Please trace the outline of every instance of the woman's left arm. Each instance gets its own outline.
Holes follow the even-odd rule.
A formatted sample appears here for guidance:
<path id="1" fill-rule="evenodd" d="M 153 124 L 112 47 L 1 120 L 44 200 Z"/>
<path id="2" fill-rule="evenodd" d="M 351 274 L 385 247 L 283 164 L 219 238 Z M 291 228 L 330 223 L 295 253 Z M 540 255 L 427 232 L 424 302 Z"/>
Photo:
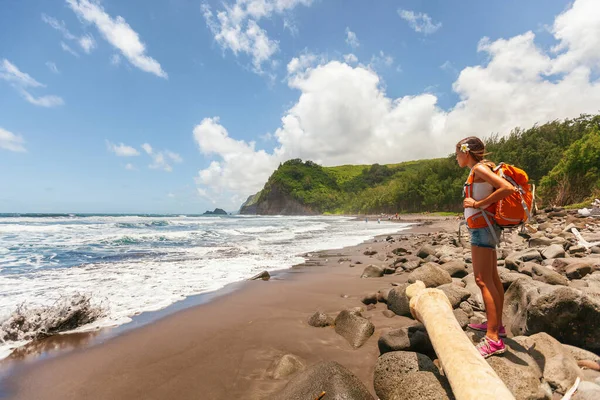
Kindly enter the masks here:
<path id="1" fill-rule="evenodd" d="M 472 208 L 485 208 L 494 203 L 499 201 L 512 194 L 515 190 L 514 186 L 507 181 L 496 174 L 488 167 L 484 165 L 480 165 L 475 168 L 474 174 L 486 182 L 492 185 L 495 189 L 495 191 L 483 200 L 477 201 L 473 200 Z"/>

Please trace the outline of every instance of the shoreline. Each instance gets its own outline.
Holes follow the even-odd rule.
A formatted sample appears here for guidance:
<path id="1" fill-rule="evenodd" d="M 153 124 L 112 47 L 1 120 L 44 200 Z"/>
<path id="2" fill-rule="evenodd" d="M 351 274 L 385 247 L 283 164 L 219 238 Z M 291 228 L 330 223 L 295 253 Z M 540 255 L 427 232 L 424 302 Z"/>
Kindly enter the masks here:
<path id="1" fill-rule="evenodd" d="M 139 338 L 160 335 L 159 347 L 163 347 L 162 356 L 169 359 L 169 352 L 163 348 L 178 347 L 176 343 L 169 343 L 168 337 L 174 326 L 186 325 L 182 335 L 190 339 L 196 329 L 205 333 L 218 334 L 243 320 L 243 315 L 232 313 L 242 318 L 220 318 L 224 311 L 226 314 L 230 304 L 249 303 L 262 307 L 269 307 L 260 301 L 260 296 L 272 296 L 280 290 L 298 290 L 300 295 L 313 287 L 324 286 L 320 280 L 324 277 L 329 278 L 352 279 L 363 270 L 358 264 L 349 275 L 348 263 L 335 265 L 333 259 L 355 254 L 376 243 L 385 245 L 384 234 L 368 240 L 358 245 L 337 249 L 313 252 L 307 262 L 284 269 L 271 271 L 272 278 L 269 282 L 257 281 L 244 281 L 232 283 L 214 292 L 192 296 L 161 310 L 136 316 L 132 322 L 115 328 L 107 328 L 92 332 L 58 335 L 36 342 L 34 351 L 19 357 L 10 356 L 0 364 L 4 364 L 4 378 L 0 387 L 0 397 L 31 398 L 44 392 L 44 398 L 81 398 L 81 394 L 71 397 L 67 393 L 74 393 L 86 386 L 90 386 L 91 382 L 82 382 L 81 378 L 75 378 L 83 365 L 86 371 L 89 365 L 94 364 L 94 369 L 103 369 L 95 364 L 105 359 L 101 354 L 106 350 L 118 359 L 118 353 L 126 349 L 142 359 L 154 358 L 135 344 Z M 400 216 L 399 223 L 419 223 L 392 234 L 392 237 L 439 231 L 443 221 L 447 224 L 456 225 L 454 218 L 422 215 Z M 386 284 L 379 280 L 361 279 L 354 289 L 358 293 L 348 293 L 345 298 L 326 291 L 340 292 L 340 282 L 332 282 L 329 288 L 323 287 L 324 294 L 336 299 L 332 303 L 349 303 L 353 306 L 361 305 L 359 297 L 366 290 L 362 286 L 374 285 L 378 288 Z M 127 389 L 120 386 L 109 388 L 106 397 L 95 390 L 92 397 L 101 398 L 126 398 L 133 394 L 129 390 L 141 390 L 136 383 L 130 382 Z M 194 320 L 210 314 L 217 322 L 210 324 L 213 328 L 188 322 L 191 316 Z M 232 382 L 232 388 L 238 387 L 238 394 L 258 393 L 256 388 Z M 380 315 L 384 320 L 397 321 L 388 327 L 398 327 L 410 322 L 410 320 L 399 322 L 403 317 L 389 319 Z M 57 388 L 56 381 L 61 376 L 70 376 L 74 379 Z M 224 384 L 225 394 L 214 393 L 210 398 L 227 398 L 231 395 Z M 250 347 L 261 341 L 259 335 L 250 335 Z M 371 339 L 365 349 L 377 350 L 376 340 Z M 193 397 L 193 391 L 183 391 L 178 398 Z M 390 275 L 383 280 L 399 282 L 399 276 Z M 305 327 L 311 332 L 322 334 L 328 329 L 320 332 L 318 328 Z M 302 310 L 303 315 L 316 311 L 314 306 L 310 309 Z M 301 320 L 294 321 L 306 325 L 307 316 Z M 290 305 L 297 307 L 297 301 L 290 299 Z M 98 385 L 103 379 L 94 379 L 94 386 Z M 340 266 L 347 273 L 337 274 Z M 325 301 L 320 308 L 330 308 Z M 341 353 L 352 352 L 352 349 L 344 349 Z M 342 340 L 338 345 L 343 348 L 345 344 Z M 368 382 L 367 376 L 358 375 Z M 274 387 L 280 386 L 281 382 L 275 382 Z M 215 348 L 210 354 L 219 353 Z M 109 368 L 105 373 L 112 376 Z M 60 388 L 69 389 L 65 392 L 61 392 Z M 260 347 L 253 350 L 261 353 Z M 70 371 L 57 374 L 57 371 Z M 272 327 L 277 332 L 278 326 Z M 359 353 L 367 351 L 359 349 Z M 370 259 L 361 254 L 362 258 Z M 376 312 L 381 313 L 381 307 Z M 337 311 L 342 308 L 336 306 Z M 261 318 L 257 314 L 254 318 Z M 309 353 L 306 358 L 311 358 Z M 328 332 L 336 336 L 334 332 Z"/>

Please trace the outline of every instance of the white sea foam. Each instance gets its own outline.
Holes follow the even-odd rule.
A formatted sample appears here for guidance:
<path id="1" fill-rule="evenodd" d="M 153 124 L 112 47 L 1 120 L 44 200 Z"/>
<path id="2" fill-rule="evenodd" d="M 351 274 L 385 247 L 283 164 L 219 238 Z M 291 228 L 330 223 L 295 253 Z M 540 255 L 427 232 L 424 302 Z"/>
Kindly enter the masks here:
<path id="1" fill-rule="evenodd" d="M 107 315 L 77 329 L 86 330 L 128 322 L 135 314 L 164 308 L 189 296 L 216 290 L 230 283 L 246 279 L 261 271 L 287 268 L 304 260 L 297 255 L 308 252 L 357 244 L 373 236 L 398 231 L 403 225 L 388 223 L 367 223 L 340 217 L 180 217 L 101 216 L 95 217 L 23 218 L 0 218 L 0 314 L 0 323 L 22 304 L 32 307 L 51 307 L 57 300 L 79 293 L 89 296 L 92 306 L 103 306 Z M 0 355 L 23 343 L 8 342 L 0 345 Z"/>

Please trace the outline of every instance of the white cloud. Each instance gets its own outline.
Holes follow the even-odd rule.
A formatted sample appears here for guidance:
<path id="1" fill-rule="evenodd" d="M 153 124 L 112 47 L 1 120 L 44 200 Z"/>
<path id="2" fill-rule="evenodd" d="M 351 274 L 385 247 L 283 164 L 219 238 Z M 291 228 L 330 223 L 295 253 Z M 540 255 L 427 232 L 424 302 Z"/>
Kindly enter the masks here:
<path id="1" fill-rule="evenodd" d="M 346 63 L 350 64 L 354 64 L 358 62 L 358 59 L 354 54 L 350 53 L 343 56 L 343 57 Z"/>
<path id="2" fill-rule="evenodd" d="M 55 63 L 49 61 L 45 63 L 48 68 L 54 73 L 56 74 L 60 73 Z"/>
<path id="3" fill-rule="evenodd" d="M 165 153 L 173 162 L 178 163 L 182 163 L 183 161 L 182 157 L 177 153 L 167 150 L 165 150 Z"/>
<path id="4" fill-rule="evenodd" d="M 51 95 L 36 97 L 28 92 L 26 88 L 46 87 L 26 73 L 22 71 L 8 60 L 3 59 L 0 65 L 0 78 L 10 83 L 21 95 L 25 99 L 32 104 L 44 107 L 54 107 L 64 104 L 63 99 L 57 96 Z"/>
<path id="5" fill-rule="evenodd" d="M 346 31 L 346 43 L 350 46 L 355 49 L 359 47 L 360 45 L 359 41 L 356 34 L 353 32 L 347 27 L 345 33 Z"/>
<path id="6" fill-rule="evenodd" d="M 137 32 L 132 29 L 122 16 L 118 16 L 114 18 L 107 14 L 101 5 L 95 1 L 85 0 L 66 0 L 69 6 L 77 15 L 80 18 L 88 23 L 94 24 L 103 37 L 112 45 L 119 50 L 126 59 L 133 65 L 142 70 L 163 78 L 168 78 L 167 74 L 156 60 L 146 55 L 146 49 L 145 44 L 141 41 Z"/>
<path id="7" fill-rule="evenodd" d="M 79 38 L 78 42 L 81 47 L 84 51 L 84 52 L 88 54 L 96 47 L 96 43 L 92 36 L 88 34 L 85 35 Z"/>
<path id="8" fill-rule="evenodd" d="M 287 68 L 288 75 L 296 74 L 301 71 L 305 71 L 308 68 L 317 64 L 318 63 L 323 61 L 323 58 L 314 54 L 310 53 L 306 53 L 299 56 L 300 57 L 295 57 L 288 63 Z"/>
<path id="9" fill-rule="evenodd" d="M 16 66 L 6 59 L 3 59 L 0 65 L 0 78 L 10 83 L 20 87 L 46 87 L 37 81 L 29 75 L 19 70 Z"/>
<path id="10" fill-rule="evenodd" d="M 151 155 L 153 152 L 152 146 L 150 144 L 146 143 L 145 143 L 140 147 L 149 155 Z"/>
<path id="11" fill-rule="evenodd" d="M 382 66 L 388 67 L 392 66 L 394 62 L 394 58 L 388 54 L 386 54 L 382 51 L 380 51 L 378 55 L 373 55 L 369 64 L 369 67 L 372 68 L 377 69 L 377 67 Z"/>
<path id="12" fill-rule="evenodd" d="M 127 170 L 131 170 L 132 171 L 136 170 L 136 169 L 134 165 L 130 163 L 129 163 L 125 165 L 125 169 Z"/>
<path id="13" fill-rule="evenodd" d="M 392 163 L 408 160 L 444 156 L 452 152 L 457 141 L 469 135 L 486 136 L 492 133 L 506 134 L 516 126 L 526 127 L 552 120 L 578 116 L 582 113 L 597 113 L 600 102 L 599 66 L 596 57 L 580 51 L 581 45 L 574 38 L 584 38 L 591 26 L 600 26 L 600 13 L 581 12 L 581 8 L 594 3 L 589 0 L 576 0 L 574 5 L 556 18 L 554 35 L 561 52 L 547 51 L 534 43 L 535 35 L 529 32 L 507 39 L 482 39 L 477 50 L 489 56 L 484 64 L 467 67 L 462 70 L 452 86 L 460 100 L 449 110 L 440 109 L 436 94 L 425 93 L 394 98 L 385 93 L 380 77 L 375 71 L 361 65 L 354 67 L 337 61 L 323 62 L 304 71 L 298 70 L 288 78 L 288 86 L 301 92 L 297 102 L 285 112 L 275 135 L 277 142 L 274 150 L 270 152 L 255 148 L 255 143 L 234 139 L 217 118 L 207 118 L 194 128 L 193 134 L 201 152 L 214 158 L 209 166 L 198 173 L 197 182 L 210 197 L 224 203 L 235 194 L 245 197 L 261 189 L 269 176 L 280 162 L 293 158 L 309 159 L 326 165 Z M 594 16 L 594 23 L 578 22 Z M 551 74 L 558 68 L 564 69 L 561 75 Z M 600 54 L 599 42 L 592 53 Z"/>
<path id="14" fill-rule="evenodd" d="M 70 47 L 65 43 L 61 41 L 60 43 L 63 50 L 64 51 L 69 53 L 76 57 L 79 57 L 79 54 L 76 52 Z"/>
<path id="15" fill-rule="evenodd" d="M 118 145 L 106 140 L 106 143 L 108 150 L 118 156 L 123 157 L 139 156 L 139 151 L 133 147 L 126 145 L 123 143 L 118 144 Z"/>
<path id="16" fill-rule="evenodd" d="M 279 15 L 300 5 L 309 6 L 313 0 L 237 0 L 232 4 L 223 4 L 224 9 L 214 13 L 208 4 L 203 4 L 202 9 L 205 20 L 215 39 L 223 50 L 231 50 L 236 57 L 243 53 L 251 57 L 254 72 L 263 74 L 263 64 L 270 60 L 279 50 L 278 41 L 270 39 L 266 31 L 258 25 L 258 21 L 264 18 L 270 18 L 274 15 Z"/>
<path id="17" fill-rule="evenodd" d="M 42 96 L 36 97 L 32 95 L 28 92 L 24 90 L 20 90 L 22 95 L 29 103 L 39 106 L 49 108 L 63 105 L 64 101 L 61 97 L 52 95 Z"/>
<path id="18" fill-rule="evenodd" d="M 175 198 L 176 197 L 175 194 L 171 193 L 169 193 L 168 192 L 167 197 L 171 198 Z"/>
<path id="19" fill-rule="evenodd" d="M 56 19 L 45 14 L 42 14 L 42 20 L 53 28 L 57 30 L 62 33 L 65 38 L 65 39 L 72 40 L 77 40 L 76 36 L 71 33 L 66 27 L 64 21 L 59 21 Z"/>
<path id="20" fill-rule="evenodd" d="M 434 23 L 430 16 L 424 13 L 419 12 L 415 13 L 414 11 L 399 9 L 398 13 L 403 20 L 407 21 L 409 25 L 415 32 L 422 33 L 426 35 L 433 34 L 442 27 L 442 23 Z"/>
<path id="21" fill-rule="evenodd" d="M 161 169 L 168 172 L 172 172 L 173 169 L 169 162 L 169 160 L 176 163 L 180 163 L 183 162 L 183 158 L 177 153 L 173 152 L 169 150 L 159 151 L 155 151 L 149 143 L 145 143 L 140 147 L 152 158 L 152 163 L 147 166 L 151 169 Z"/>
<path id="22" fill-rule="evenodd" d="M 0 149 L 4 149 L 9 151 L 18 152 L 26 152 L 24 145 L 24 140 L 22 137 L 0 127 Z"/>

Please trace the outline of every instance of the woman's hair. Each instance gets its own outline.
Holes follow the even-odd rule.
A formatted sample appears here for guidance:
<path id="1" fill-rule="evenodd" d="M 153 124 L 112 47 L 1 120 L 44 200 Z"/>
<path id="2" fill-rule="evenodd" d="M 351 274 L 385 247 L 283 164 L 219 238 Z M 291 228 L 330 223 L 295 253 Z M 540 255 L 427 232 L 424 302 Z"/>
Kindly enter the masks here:
<path id="1" fill-rule="evenodd" d="M 461 147 L 466 144 L 468 147 L 468 153 L 478 162 L 480 162 L 494 169 L 495 165 L 492 161 L 485 159 L 486 155 L 491 154 L 485 152 L 485 145 L 483 141 L 477 137 L 472 136 L 463 139 L 458 142 L 456 146 L 456 151 L 462 151 Z"/>

